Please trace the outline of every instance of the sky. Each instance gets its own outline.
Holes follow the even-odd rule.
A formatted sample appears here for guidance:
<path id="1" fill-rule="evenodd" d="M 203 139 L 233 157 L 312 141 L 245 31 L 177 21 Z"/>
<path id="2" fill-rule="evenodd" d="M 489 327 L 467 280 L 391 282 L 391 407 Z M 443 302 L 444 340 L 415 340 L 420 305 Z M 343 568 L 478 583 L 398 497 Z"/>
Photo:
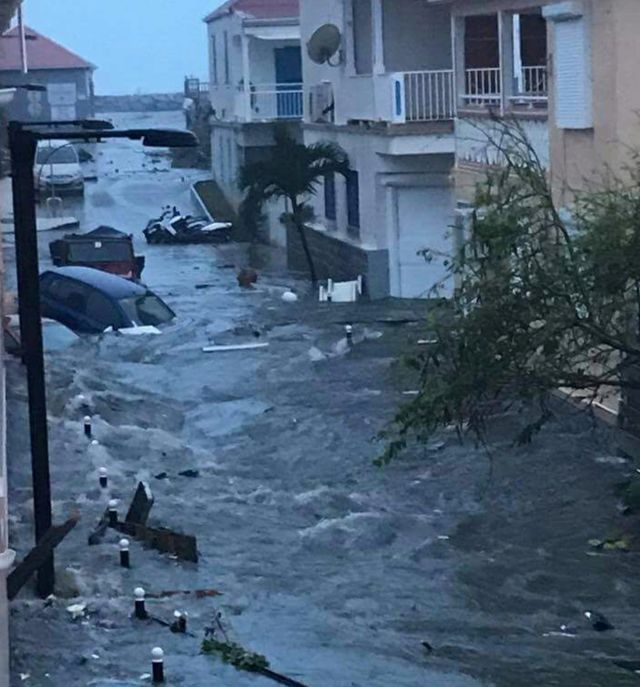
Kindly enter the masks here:
<path id="1" fill-rule="evenodd" d="M 201 19 L 221 4 L 223 0 L 24 0 L 23 7 L 25 24 L 54 40 L 98 66 L 94 76 L 97 94 L 161 93 L 182 91 L 184 77 L 188 74 L 208 80 L 206 27 Z"/>

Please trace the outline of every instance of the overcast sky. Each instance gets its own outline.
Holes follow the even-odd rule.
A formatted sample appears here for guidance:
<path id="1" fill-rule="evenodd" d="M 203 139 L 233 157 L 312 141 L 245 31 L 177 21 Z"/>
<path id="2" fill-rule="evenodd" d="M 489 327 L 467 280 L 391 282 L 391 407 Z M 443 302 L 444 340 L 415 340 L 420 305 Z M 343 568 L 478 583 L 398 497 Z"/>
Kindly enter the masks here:
<path id="1" fill-rule="evenodd" d="M 207 79 L 207 51 L 206 30 L 202 18 L 221 4 L 223 0 L 24 0 L 24 17 L 27 25 L 55 40 L 98 66 L 95 75 L 96 93 L 101 94 L 119 94 L 141 92 L 176 92 L 182 90 L 184 75 L 192 75 Z"/>

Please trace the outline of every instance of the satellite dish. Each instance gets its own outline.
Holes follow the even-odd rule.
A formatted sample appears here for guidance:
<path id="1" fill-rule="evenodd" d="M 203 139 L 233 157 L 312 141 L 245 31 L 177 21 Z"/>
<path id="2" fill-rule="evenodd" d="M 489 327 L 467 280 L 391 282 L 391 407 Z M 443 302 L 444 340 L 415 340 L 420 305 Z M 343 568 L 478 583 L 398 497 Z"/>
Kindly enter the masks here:
<path id="1" fill-rule="evenodd" d="M 307 44 L 308 55 L 313 62 L 320 64 L 330 63 L 330 59 L 339 51 L 341 45 L 342 39 L 341 33 L 337 26 L 330 24 L 325 24 L 315 31 Z"/>

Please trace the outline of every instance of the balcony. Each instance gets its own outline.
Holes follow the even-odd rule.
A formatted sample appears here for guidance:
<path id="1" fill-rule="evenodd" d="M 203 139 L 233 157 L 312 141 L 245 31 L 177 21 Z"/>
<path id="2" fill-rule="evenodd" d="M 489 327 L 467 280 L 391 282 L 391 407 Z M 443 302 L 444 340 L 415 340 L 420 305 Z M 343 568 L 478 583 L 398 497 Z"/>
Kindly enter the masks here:
<path id="1" fill-rule="evenodd" d="M 247 89 L 240 85 L 236 93 L 235 104 L 236 118 L 241 121 L 251 122 L 293 121 L 302 119 L 303 113 L 303 83 L 288 83 L 286 84 L 253 84 Z"/>
<path id="2" fill-rule="evenodd" d="M 498 68 L 480 68 L 466 69 L 464 82 L 465 86 L 461 99 L 465 106 L 476 107 L 500 107 L 502 103 L 503 83 L 502 69 Z M 506 98 L 513 109 L 532 108 L 546 108 L 548 99 L 548 74 L 546 66 L 523 66 L 515 78 L 511 92 Z"/>
<path id="3" fill-rule="evenodd" d="M 454 75 L 453 70 L 432 70 L 428 71 L 415 71 L 395 73 L 391 77 L 392 82 L 393 114 L 392 122 L 396 123 L 429 122 L 453 120 L 455 113 Z"/>

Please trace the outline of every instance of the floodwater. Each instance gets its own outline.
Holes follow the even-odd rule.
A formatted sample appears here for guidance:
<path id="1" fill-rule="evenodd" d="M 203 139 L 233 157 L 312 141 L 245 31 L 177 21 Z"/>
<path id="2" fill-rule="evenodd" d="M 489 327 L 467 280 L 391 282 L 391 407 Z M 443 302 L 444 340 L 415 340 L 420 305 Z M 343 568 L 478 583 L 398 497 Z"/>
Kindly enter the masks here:
<path id="1" fill-rule="evenodd" d="M 273 669 L 312 687 L 623 686 L 637 684 L 639 677 L 613 664 L 613 659 L 640 659 L 638 553 L 594 553 L 587 540 L 612 536 L 631 525 L 617 513 L 612 488 L 633 469 L 612 455 L 607 436 L 580 419 L 567 417 L 547 428 L 532 447 L 514 449 L 507 438 L 495 442 L 490 482 L 487 453 L 448 436 L 384 470 L 372 466 L 382 447 L 372 440 L 412 387 L 394 362 L 424 334 L 419 323 L 404 323 L 422 307 L 396 302 L 344 306 L 316 303 L 304 283 L 285 272 L 279 252 L 238 246 L 147 247 L 141 237 L 145 222 L 165 204 L 189 207 L 189 186 L 202 172 L 170 170 L 167 158 L 152 156 L 131 141 L 98 145 L 98 181 L 88 186 L 85 201 L 66 200 L 86 231 L 105 223 L 133 233 L 148 262 L 143 278 L 179 315 L 159 336 L 127 337 L 111 334 L 83 340 L 66 350 L 47 355 L 52 485 L 56 523 L 78 510 L 83 520 L 57 549 L 58 597 L 47 605 L 26 588 L 12 605 L 12 684 L 81 686 L 138 685 L 149 679 L 151 647 L 164 648 L 168 684 L 236 687 L 275 684 L 263 677 L 240 672 L 198 652 L 204 629 L 220 609 L 230 635 L 243 646 L 266 655 Z M 123 513 L 139 480 L 148 482 L 156 499 L 149 523 L 197 535 L 200 563 L 183 563 L 132 542 L 130 571 L 118 567 L 118 536 L 110 531 L 99 546 L 87 547 L 87 537 L 111 497 L 119 499 Z M 33 539 L 25 387 L 22 368 L 13 361 L 9 368 L 11 539 L 21 558 Z M 187 611 L 193 637 L 173 634 L 161 626 L 132 620 L 133 589 L 141 584 L 151 595 L 170 590 L 217 589 L 221 597 L 197 599 L 191 594 L 148 601 L 151 612 L 168 620 L 176 609 Z M 128 126 L 180 125 L 180 113 L 153 116 L 119 115 L 115 119 Z M 203 353 L 204 345 L 268 341 L 269 348 L 229 353 Z M 83 435 L 80 393 L 90 405 L 100 446 L 91 448 Z M 256 263 L 261 275 L 255 291 L 238 288 L 234 270 Z M 617 628 L 607 634 L 593 631 L 582 614 L 589 608 L 605 613 Z M 345 322 L 353 322 L 357 345 L 350 352 L 343 339 Z M 66 607 L 86 602 L 87 616 L 73 621 Z M 302 296 L 297 304 L 283 303 L 280 294 L 291 286 Z M 109 470 L 110 487 L 105 493 L 98 488 L 98 467 Z M 48 235 L 40 234 L 42 265 L 48 264 Z M 198 477 L 179 476 L 183 470 L 197 470 Z"/>

